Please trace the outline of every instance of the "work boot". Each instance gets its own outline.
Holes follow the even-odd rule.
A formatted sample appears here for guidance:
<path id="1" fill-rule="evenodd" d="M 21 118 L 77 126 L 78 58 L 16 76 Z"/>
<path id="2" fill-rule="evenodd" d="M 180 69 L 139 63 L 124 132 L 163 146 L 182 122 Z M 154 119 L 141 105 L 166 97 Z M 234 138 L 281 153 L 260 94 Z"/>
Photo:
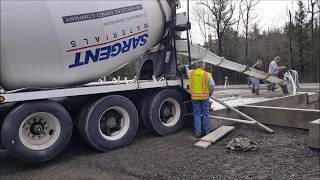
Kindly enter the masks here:
<path id="1" fill-rule="evenodd" d="M 256 89 L 255 92 L 256 95 L 259 95 L 259 89 Z"/>
<path id="2" fill-rule="evenodd" d="M 271 86 L 270 82 L 267 86 L 267 90 L 270 91 L 271 90 Z"/>
<path id="3" fill-rule="evenodd" d="M 211 133 L 212 131 L 213 133 L 213 130 L 209 130 L 211 131 L 205 133 L 205 136 Z"/>
<path id="4" fill-rule="evenodd" d="M 195 134 L 195 138 L 199 139 L 200 138 L 203 136 L 200 134 Z"/>

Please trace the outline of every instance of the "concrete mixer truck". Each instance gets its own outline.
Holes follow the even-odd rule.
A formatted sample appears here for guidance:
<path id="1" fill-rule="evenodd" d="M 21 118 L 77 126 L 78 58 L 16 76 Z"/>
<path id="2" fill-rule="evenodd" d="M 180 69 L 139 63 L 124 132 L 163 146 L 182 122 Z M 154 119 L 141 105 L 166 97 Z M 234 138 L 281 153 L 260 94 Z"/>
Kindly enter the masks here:
<path id="1" fill-rule="evenodd" d="M 189 30 L 191 25 L 187 22 L 186 13 L 176 14 L 176 8 L 180 5 L 178 0 L 143 0 L 131 1 L 1 1 L 1 48 L 0 71 L 0 126 L 1 132 L 0 143 L 8 152 L 12 156 L 27 162 L 42 162 L 52 159 L 62 152 L 69 142 L 73 131 L 77 131 L 87 143 L 98 150 L 103 151 L 128 145 L 134 138 L 140 123 L 151 132 L 163 136 L 173 133 L 181 129 L 184 123 L 184 117 L 187 112 L 186 103 L 190 96 L 186 90 L 186 84 L 177 74 L 177 53 L 190 56 L 191 51 L 194 58 L 201 58 L 212 64 L 252 75 L 259 75 L 259 72 L 252 71 L 245 66 L 226 60 L 200 48 L 189 44 L 187 39 L 180 38 L 180 32 Z M 98 82 L 96 80 L 137 60 L 137 76 L 133 80 L 129 79 Z M 269 78 L 273 82 L 279 82 L 286 86 L 286 81 Z"/>

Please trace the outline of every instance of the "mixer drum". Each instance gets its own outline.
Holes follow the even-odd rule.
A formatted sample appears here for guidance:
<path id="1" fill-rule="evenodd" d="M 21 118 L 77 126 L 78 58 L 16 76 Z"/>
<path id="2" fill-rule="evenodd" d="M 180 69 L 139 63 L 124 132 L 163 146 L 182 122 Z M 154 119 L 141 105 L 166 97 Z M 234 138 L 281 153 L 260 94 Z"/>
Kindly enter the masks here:
<path id="1" fill-rule="evenodd" d="M 164 24 L 167 18 L 170 17 L 170 8 L 166 1 L 149 1 L 151 0 L 125 1 L 119 1 L 1 1 L 1 48 L 0 71 L 0 86 L 7 90 L 28 87 L 39 87 L 44 88 L 59 87 L 83 84 L 94 81 L 102 76 L 113 72 L 123 66 L 137 59 L 153 46 L 157 45 L 163 36 L 164 32 Z"/>

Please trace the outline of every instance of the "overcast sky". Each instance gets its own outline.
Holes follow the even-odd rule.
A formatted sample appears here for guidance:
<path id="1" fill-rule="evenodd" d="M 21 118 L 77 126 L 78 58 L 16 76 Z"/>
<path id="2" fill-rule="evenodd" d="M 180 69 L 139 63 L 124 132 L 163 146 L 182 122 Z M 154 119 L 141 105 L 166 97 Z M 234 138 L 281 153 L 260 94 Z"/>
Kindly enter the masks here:
<path id="1" fill-rule="evenodd" d="M 255 20 L 258 24 L 262 31 L 263 30 L 268 30 L 268 28 L 278 28 L 283 27 L 286 21 L 288 21 L 288 9 L 295 9 L 297 6 L 297 0 L 261 0 L 257 6 L 256 5 L 254 12 L 252 13 L 255 13 L 257 17 Z M 181 0 L 181 2 L 182 8 L 177 12 L 182 12 L 187 10 L 187 1 L 183 0 Z M 193 36 L 196 36 L 198 31 L 195 23 L 193 23 L 193 27 L 192 32 L 193 30 Z M 190 0 L 190 8 L 194 7 L 197 2 L 197 0 Z M 305 7 L 307 4 L 307 0 L 303 2 L 305 2 Z M 192 38 L 194 39 L 198 39 L 198 42 L 200 38 Z M 190 13 L 192 20 L 192 12 L 191 15 Z"/>

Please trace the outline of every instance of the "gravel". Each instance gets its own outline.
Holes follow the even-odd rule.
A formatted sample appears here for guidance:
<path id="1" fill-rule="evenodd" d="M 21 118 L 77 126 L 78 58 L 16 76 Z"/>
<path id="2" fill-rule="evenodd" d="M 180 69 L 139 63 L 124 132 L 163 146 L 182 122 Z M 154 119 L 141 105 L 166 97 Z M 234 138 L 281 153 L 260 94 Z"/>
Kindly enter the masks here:
<path id="1" fill-rule="evenodd" d="M 0 152 L 0 179 L 4 180 L 8 179 L 12 180 L 19 179 L 42 179 L 112 179 L 300 179 L 319 179 L 320 175 L 320 160 L 319 162 L 320 151 L 311 149 L 307 147 L 307 142 L 308 132 L 304 130 L 271 126 L 270 127 L 275 130 L 275 134 L 268 134 L 253 126 L 237 125 L 233 131 L 215 144 L 206 149 L 197 148 L 193 144 L 197 141 L 193 136 L 192 129 L 185 129 L 178 133 L 167 137 L 160 137 L 152 135 L 141 129 L 139 131 L 137 136 L 131 145 L 111 151 L 103 153 L 97 151 L 91 148 L 83 142 L 75 135 L 67 149 L 60 156 L 49 162 L 41 164 L 27 164 L 11 158 Z M 246 137 L 258 143 L 257 151 L 243 152 L 227 150 L 225 146 L 231 139 L 238 137 Z"/>

